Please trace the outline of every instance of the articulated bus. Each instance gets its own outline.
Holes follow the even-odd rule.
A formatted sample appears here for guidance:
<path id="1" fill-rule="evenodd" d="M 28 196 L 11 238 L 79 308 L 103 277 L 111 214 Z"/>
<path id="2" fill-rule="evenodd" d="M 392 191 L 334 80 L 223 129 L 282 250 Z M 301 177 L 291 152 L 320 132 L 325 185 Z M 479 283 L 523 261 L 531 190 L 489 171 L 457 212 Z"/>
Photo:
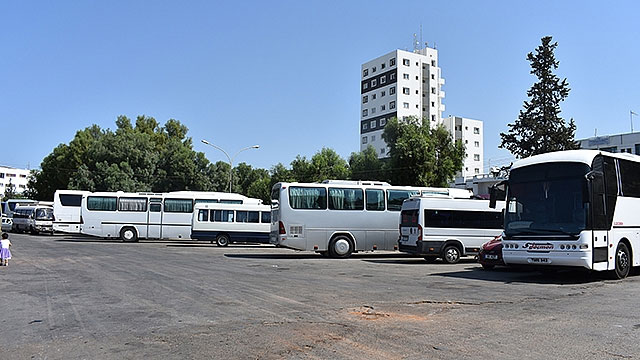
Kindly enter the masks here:
<path id="1" fill-rule="evenodd" d="M 472 198 L 471 191 L 460 189 L 431 188 L 392 186 L 387 183 L 366 181 L 343 181 L 329 180 L 322 183 L 276 183 L 272 189 L 272 213 L 270 239 L 272 244 L 297 250 L 311 251 L 337 258 L 345 258 L 358 251 L 389 250 L 397 250 L 399 216 L 403 201 L 413 195 L 427 194 L 465 198 Z"/>
<path id="2" fill-rule="evenodd" d="M 57 190 L 54 195 L 53 210 L 55 217 L 53 224 L 53 232 L 80 233 L 81 206 L 83 195 L 90 193 L 89 191 L 73 190 Z"/>
<path id="3" fill-rule="evenodd" d="M 515 162 L 506 183 L 506 205 L 503 244 L 503 258 L 506 265 L 515 264 L 533 265 L 550 268 L 560 266 L 579 267 L 599 271 L 610 271 L 613 278 L 624 278 L 629 274 L 631 267 L 640 265 L 640 251 L 636 257 L 636 250 L 640 249 L 640 217 L 637 212 L 640 207 L 640 156 L 629 154 L 616 154 L 591 150 L 570 150 L 537 155 Z M 492 204 L 497 197 L 495 186 L 490 196 Z"/>
<path id="4" fill-rule="evenodd" d="M 260 243 L 269 244 L 269 239 L 271 216 L 271 209 L 269 205 L 253 204 L 243 204 L 197 203 L 194 208 L 192 227 L 191 238 L 195 240 L 204 240 L 214 242 L 219 246 L 226 246 L 231 243 L 239 242 Z"/>
<path id="5" fill-rule="evenodd" d="M 82 234 L 108 238 L 119 238 L 126 242 L 134 242 L 140 239 L 190 239 L 194 204 L 201 203 L 262 204 L 262 200 L 250 198 L 236 193 L 203 192 L 178 191 L 167 193 L 139 193 L 105 192 L 88 193 L 82 196 L 81 211 L 81 222 L 80 229 Z"/>

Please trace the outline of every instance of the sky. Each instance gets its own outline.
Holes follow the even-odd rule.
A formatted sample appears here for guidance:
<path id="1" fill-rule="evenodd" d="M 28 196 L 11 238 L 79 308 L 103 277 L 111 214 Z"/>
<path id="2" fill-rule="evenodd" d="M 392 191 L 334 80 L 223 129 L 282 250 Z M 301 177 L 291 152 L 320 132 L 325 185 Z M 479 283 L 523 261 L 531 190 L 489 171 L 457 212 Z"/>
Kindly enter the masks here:
<path id="1" fill-rule="evenodd" d="M 261 147 L 241 152 L 234 159 L 234 165 L 240 162 L 267 169 L 280 162 L 288 166 L 298 154 L 309 158 L 324 147 L 333 148 L 344 158 L 359 150 L 360 65 L 395 49 L 413 50 L 413 35 L 422 33 L 422 39 L 438 49 L 445 91 L 445 114 L 484 120 L 484 167 L 509 164 L 514 156 L 499 147 L 501 133 L 516 119 L 531 85 L 536 81 L 526 57 L 549 34 L 558 44 L 555 54 L 561 65 L 555 73 L 569 82 L 571 92 L 561 105 L 563 118 L 576 120 L 576 139 L 631 131 L 630 110 L 640 114 L 640 2 L 630 1 L 468 1 L 122 1 L 14 1 L 0 0 L 0 165 L 35 169 L 58 144 L 71 142 L 76 132 L 94 124 L 114 130 L 117 116 L 152 116 L 161 124 L 175 118 L 188 127 L 196 151 L 202 151 L 211 162 L 228 160 L 222 152 L 199 142 L 204 138 L 233 156 L 243 148 L 257 144 Z M 640 118 L 634 116 L 635 128 L 640 130 Z"/>

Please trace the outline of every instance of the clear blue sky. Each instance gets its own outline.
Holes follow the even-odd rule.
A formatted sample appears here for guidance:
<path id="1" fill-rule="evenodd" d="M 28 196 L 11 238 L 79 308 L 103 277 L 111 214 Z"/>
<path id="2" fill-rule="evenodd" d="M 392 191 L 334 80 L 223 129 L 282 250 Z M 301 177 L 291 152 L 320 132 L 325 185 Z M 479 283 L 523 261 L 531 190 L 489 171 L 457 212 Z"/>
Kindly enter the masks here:
<path id="1" fill-rule="evenodd" d="M 498 149 L 499 133 L 516 118 L 534 78 L 525 55 L 537 47 L 542 36 L 550 35 L 560 44 L 555 54 L 560 63 L 559 76 L 567 78 L 572 90 L 562 106 L 564 118 L 575 118 L 578 138 L 607 134 L 630 131 L 629 110 L 640 113 L 640 4 L 636 1 L 492 1 L 232 1 L 0 1 L 0 77 L 1 165 L 35 168 L 59 143 L 68 143 L 78 130 L 94 124 L 114 130 L 116 116 L 123 114 L 133 119 L 141 114 L 155 117 L 162 125 L 172 117 L 187 125 L 197 151 L 204 151 L 210 161 L 227 160 L 222 153 L 199 142 L 203 137 L 233 154 L 243 147 L 260 143 L 261 149 L 245 151 L 235 160 L 266 169 L 279 162 L 288 165 L 299 154 L 310 157 L 324 146 L 332 148 L 345 158 L 359 149 L 360 64 L 395 49 L 411 49 L 413 36 L 422 24 L 424 41 L 437 45 L 445 86 L 445 116 L 451 114 L 485 121 L 485 166 L 508 162 L 510 153 Z M 634 126 L 640 130 L 640 116 Z"/>

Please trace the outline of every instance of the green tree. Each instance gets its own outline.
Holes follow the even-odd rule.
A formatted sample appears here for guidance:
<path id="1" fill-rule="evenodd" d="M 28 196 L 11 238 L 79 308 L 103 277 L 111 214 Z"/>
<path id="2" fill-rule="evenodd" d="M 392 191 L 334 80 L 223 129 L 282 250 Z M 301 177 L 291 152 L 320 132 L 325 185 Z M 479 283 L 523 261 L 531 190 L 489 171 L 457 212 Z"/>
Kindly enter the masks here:
<path id="1" fill-rule="evenodd" d="M 387 169 L 391 183 L 395 185 L 410 185 L 446 187 L 462 167 L 465 154 L 465 149 L 461 142 L 454 143 L 450 134 L 442 125 L 433 128 L 429 127 L 428 121 L 421 121 L 414 117 L 409 117 L 405 120 L 399 122 L 397 118 L 392 118 L 387 122 L 382 136 L 389 147 L 390 158 Z"/>
<path id="2" fill-rule="evenodd" d="M 527 92 L 529 100 L 524 102 L 524 109 L 520 111 L 518 118 L 513 124 L 508 124 L 510 130 L 506 133 L 500 133 L 501 141 L 500 148 L 505 148 L 517 157 L 522 158 L 543 153 L 562 150 L 576 149 L 580 147 L 574 140 L 576 127 L 573 119 L 570 119 L 568 126 L 560 115 L 560 103 L 565 100 L 569 93 L 570 89 L 566 78 L 561 80 L 552 71 L 558 68 L 559 62 L 555 58 L 554 51 L 557 46 L 557 42 L 551 43 L 553 37 L 547 36 L 541 39 L 542 44 L 536 48 L 535 53 L 530 53 L 526 56 L 532 67 L 531 73 L 539 79 Z"/>
<path id="3" fill-rule="evenodd" d="M 377 180 L 381 181 L 386 180 L 383 169 L 384 163 L 381 159 L 378 158 L 375 148 L 370 145 L 363 151 L 358 153 L 351 153 L 349 160 L 350 178 L 353 180 Z"/>
<path id="4" fill-rule="evenodd" d="M 313 181 L 320 181 L 330 179 L 348 179 L 349 175 L 348 163 L 335 152 L 335 150 L 328 148 L 323 148 L 312 157 L 310 164 L 310 175 Z"/>

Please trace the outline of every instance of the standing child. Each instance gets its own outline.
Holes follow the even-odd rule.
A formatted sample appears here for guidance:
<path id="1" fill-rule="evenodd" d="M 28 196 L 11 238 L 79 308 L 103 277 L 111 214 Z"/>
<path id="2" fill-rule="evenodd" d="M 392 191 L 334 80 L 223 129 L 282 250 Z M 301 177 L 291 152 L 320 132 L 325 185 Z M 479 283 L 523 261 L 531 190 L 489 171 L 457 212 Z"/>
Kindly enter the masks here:
<path id="1" fill-rule="evenodd" d="M 11 245 L 10 239 L 9 241 L 7 233 L 2 233 L 1 239 L 0 242 L 0 266 L 8 266 L 8 260 L 11 259 L 11 253 L 9 249 Z"/>

